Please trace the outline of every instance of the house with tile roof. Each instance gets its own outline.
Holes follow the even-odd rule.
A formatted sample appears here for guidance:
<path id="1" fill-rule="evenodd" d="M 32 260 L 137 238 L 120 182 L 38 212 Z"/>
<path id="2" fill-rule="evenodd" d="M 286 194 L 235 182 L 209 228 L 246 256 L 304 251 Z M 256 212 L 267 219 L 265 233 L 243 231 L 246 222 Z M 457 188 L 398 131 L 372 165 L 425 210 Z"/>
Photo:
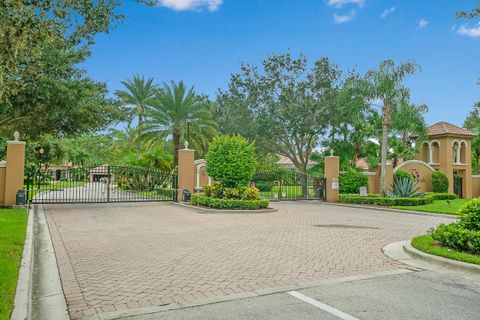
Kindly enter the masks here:
<path id="1" fill-rule="evenodd" d="M 407 161 L 394 168 L 394 172 L 401 169 L 412 172 L 413 175 L 417 177 L 420 182 L 426 185 L 431 184 L 431 172 L 435 171 L 439 171 L 445 174 L 449 180 L 449 193 L 455 193 L 462 198 L 470 198 L 480 195 L 480 177 L 472 176 L 471 161 L 471 141 L 476 137 L 476 133 L 443 121 L 433 124 L 427 128 L 427 139 L 422 142 L 415 160 Z"/>

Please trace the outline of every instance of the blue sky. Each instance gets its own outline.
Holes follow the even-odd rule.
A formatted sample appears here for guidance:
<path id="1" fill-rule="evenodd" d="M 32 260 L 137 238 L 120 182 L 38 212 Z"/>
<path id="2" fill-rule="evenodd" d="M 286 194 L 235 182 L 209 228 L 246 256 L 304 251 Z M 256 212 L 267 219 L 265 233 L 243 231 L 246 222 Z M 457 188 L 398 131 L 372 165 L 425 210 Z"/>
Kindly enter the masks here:
<path id="1" fill-rule="evenodd" d="M 121 10 L 128 19 L 108 34 L 98 36 L 92 49 L 93 54 L 84 65 L 89 75 L 96 80 L 106 82 L 111 90 L 121 88 L 120 81 L 137 74 L 155 78 L 157 82 L 183 79 L 188 85 L 195 85 L 196 89 L 213 97 L 218 89 L 226 87 L 231 73 L 239 71 L 239 63 L 243 61 L 259 64 L 268 54 L 290 52 L 295 55 L 303 53 L 312 61 L 326 55 L 343 69 L 355 68 L 361 73 L 377 67 L 381 60 L 391 58 L 398 62 L 414 60 L 421 66 L 422 71 L 407 81 L 414 103 L 426 103 L 429 107 L 427 123 L 446 120 L 460 126 L 474 103 L 480 99 L 480 87 L 476 84 L 480 75 L 480 26 L 477 21 L 457 20 L 454 15 L 457 10 L 471 8 L 476 1 L 470 0 L 234 0 L 160 0 L 157 7 L 146 7 L 129 0 Z"/>

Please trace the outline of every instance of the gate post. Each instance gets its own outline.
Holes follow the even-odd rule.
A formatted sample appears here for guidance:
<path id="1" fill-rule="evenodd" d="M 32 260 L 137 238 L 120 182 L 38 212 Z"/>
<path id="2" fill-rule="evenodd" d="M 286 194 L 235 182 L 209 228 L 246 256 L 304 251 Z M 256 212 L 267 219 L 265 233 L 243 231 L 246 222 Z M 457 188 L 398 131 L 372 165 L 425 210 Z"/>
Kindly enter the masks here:
<path id="1" fill-rule="evenodd" d="M 23 141 L 19 141 L 19 136 L 18 132 L 15 132 L 15 140 L 7 142 L 7 151 L 5 176 L 5 180 L 0 182 L 0 183 L 4 183 L 4 201 L 3 206 L 10 207 L 16 204 L 16 194 L 18 190 L 23 190 L 24 178 L 25 154 L 25 149 L 26 143 Z"/>
<path id="2" fill-rule="evenodd" d="M 324 158 L 324 170 L 326 181 L 326 202 L 337 202 L 339 195 L 339 186 L 340 164 L 340 157 L 331 155 Z"/>
<path id="3" fill-rule="evenodd" d="M 188 189 L 192 193 L 194 192 L 195 184 L 195 167 L 194 163 L 195 151 L 187 148 L 178 150 L 178 184 L 177 201 L 181 202 L 182 198 L 182 193 L 183 189 Z"/>

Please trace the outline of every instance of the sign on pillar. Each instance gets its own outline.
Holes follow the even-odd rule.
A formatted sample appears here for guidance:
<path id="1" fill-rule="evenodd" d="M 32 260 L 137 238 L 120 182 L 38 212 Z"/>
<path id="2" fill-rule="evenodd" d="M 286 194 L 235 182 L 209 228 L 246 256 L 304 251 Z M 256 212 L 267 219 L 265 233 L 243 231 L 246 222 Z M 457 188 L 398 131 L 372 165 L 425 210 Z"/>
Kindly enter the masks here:
<path id="1" fill-rule="evenodd" d="M 340 161 L 340 157 L 331 155 L 326 157 L 325 158 L 324 170 L 325 174 L 326 182 L 326 202 L 337 202 L 339 195 L 339 189 Z"/>

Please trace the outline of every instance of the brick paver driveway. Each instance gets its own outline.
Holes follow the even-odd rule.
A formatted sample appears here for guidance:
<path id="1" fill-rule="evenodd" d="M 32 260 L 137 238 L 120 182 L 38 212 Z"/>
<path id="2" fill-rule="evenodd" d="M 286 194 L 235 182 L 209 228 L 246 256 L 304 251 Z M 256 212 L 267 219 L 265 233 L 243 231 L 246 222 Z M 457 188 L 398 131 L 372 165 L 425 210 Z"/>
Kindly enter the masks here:
<path id="1" fill-rule="evenodd" d="M 381 248 L 390 242 L 408 239 L 439 223 L 451 221 L 445 218 L 333 206 L 326 204 L 303 202 L 273 204 L 280 211 L 260 214 L 203 214 L 170 203 L 141 204 L 44 206 L 57 257 L 63 286 L 71 317 L 78 318 L 99 313 L 196 300 L 294 284 L 305 284 L 329 278 L 349 276 L 402 268 L 401 264 L 383 255 Z"/>

